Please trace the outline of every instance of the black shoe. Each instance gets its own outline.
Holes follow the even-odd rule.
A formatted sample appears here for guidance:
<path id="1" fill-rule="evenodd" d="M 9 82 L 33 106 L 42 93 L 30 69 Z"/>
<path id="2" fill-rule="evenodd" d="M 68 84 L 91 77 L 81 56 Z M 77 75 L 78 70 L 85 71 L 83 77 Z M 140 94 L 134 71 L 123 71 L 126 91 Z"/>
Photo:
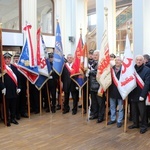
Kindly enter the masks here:
<path id="1" fill-rule="evenodd" d="M 47 107 L 46 112 L 50 112 L 50 109 L 48 108 Z"/>
<path id="2" fill-rule="evenodd" d="M 106 124 L 109 125 L 116 123 L 116 121 L 110 121 Z"/>
<path id="3" fill-rule="evenodd" d="M 10 127 L 11 126 L 10 122 L 7 122 L 7 126 Z"/>
<path id="4" fill-rule="evenodd" d="M 14 118 L 13 120 L 12 118 L 11 123 L 18 125 L 19 124 Z"/>
<path id="5" fill-rule="evenodd" d="M 56 113 L 56 110 L 54 109 L 52 109 L 52 113 Z"/>
<path id="6" fill-rule="evenodd" d="M 78 108 L 82 108 L 82 105 L 79 105 Z"/>
<path id="7" fill-rule="evenodd" d="M 100 123 L 104 121 L 103 119 L 99 119 L 98 118 L 97 123 Z"/>
<path id="8" fill-rule="evenodd" d="M 76 115 L 77 113 L 77 111 L 72 111 L 72 115 Z"/>
<path id="9" fill-rule="evenodd" d="M 69 112 L 69 110 L 63 110 L 63 114 L 65 114 Z"/>
<path id="10" fill-rule="evenodd" d="M 118 121 L 117 126 L 119 129 L 122 125 L 121 121 L 120 124 Z"/>
<path id="11" fill-rule="evenodd" d="M 19 120 L 20 120 L 20 115 L 16 115 L 16 119 Z"/>
<path id="12" fill-rule="evenodd" d="M 61 105 L 57 105 L 57 108 L 55 109 L 60 110 L 61 109 Z"/>
<path id="13" fill-rule="evenodd" d="M 128 129 L 140 128 L 139 127 L 139 126 L 134 124 L 129 126 L 128 125 Z"/>
<path id="14" fill-rule="evenodd" d="M 146 129 L 140 129 L 140 133 L 143 134 L 148 130 Z"/>
<path id="15" fill-rule="evenodd" d="M 39 112 L 40 111 L 35 111 L 34 114 L 38 114 Z"/>
<path id="16" fill-rule="evenodd" d="M 96 116 L 92 116 L 88 119 L 91 120 L 93 120 L 99 118 Z"/>
<path id="17" fill-rule="evenodd" d="M 28 115 L 25 113 L 20 115 L 22 116 L 20 117 L 27 118 L 28 118 Z"/>
<path id="18" fill-rule="evenodd" d="M 51 108 L 52 113 L 56 113 L 56 108 L 57 107 L 53 106 Z"/>

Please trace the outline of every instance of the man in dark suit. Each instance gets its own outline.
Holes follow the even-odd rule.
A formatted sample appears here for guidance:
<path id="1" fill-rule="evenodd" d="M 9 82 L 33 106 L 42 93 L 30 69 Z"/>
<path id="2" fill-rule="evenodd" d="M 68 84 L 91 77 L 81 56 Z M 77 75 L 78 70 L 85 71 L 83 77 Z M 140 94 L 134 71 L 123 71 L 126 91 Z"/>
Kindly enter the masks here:
<path id="1" fill-rule="evenodd" d="M 28 118 L 28 116 L 26 112 L 26 104 L 27 100 L 26 95 L 26 88 L 27 88 L 26 84 L 27 80 L 25 76 L 21 73 L 18 71 L 19 78 L 21 88 L 21 92 L 18 94 L 16 106 L 16 119 L 19 120 L 20 120 L 20 116 L 26 118 Z M 13 64 L 17 69 L 18 70 L 18 65 L 17 65 L 20 55 L 21 54 L 17 53 L 13 56 Z"/>
<path id="2" fill-rule="evenodd" d="M 63 114 L 65 114 L 69 112 L 70 110 L 69 101 L 70 93 L 71 93 L 73 101 L 73 106 L 72 113 L 74 116 L 77 112 L 77 107 L 79 99 L 79 92 L 78 88 L 76 84 L 70 77 L 71 70 L 72 68 L 73 60 L 73 56 L 70 54 L 68 54 L 67 57 L 67 61 L 63 69 L 62 76 L 61 75 L 63 84 L 64 98 L 64 105 Z"/>
<path id="3" fill-rule="evenodd" d="M 136 55 L 136 60 L 135 69 L 137 73 L 136 75 L 137 81 L 137 86 L 130 94 L 131 103 L 132 107 L 132 114 L 133 124 L 128 127 L 130 129 L 138 128 L 140 127 L 140 133 L 142 134 L 146 132 L 147 130 L 147 121 L 146 106 L 145 102 L 146 100 L 150 85 L 150 69 L 146 66 L 144 64 L 144 57 L 142 55 L 138 55 L 137 57 Z M 139 124 L 139 117 L 141 120 L 140 126 Z M 143 81 L 143 88 L 141 85 Z"/>
<path id="4" fill-rule="evenodd" d="M 59 77 L 53 69 L 53 53 L 49 53 L 49 59 L 52 72 L 51 73 L 48 81 L 48 85 L 49 91 L 51 95 L 51 99 L 52 103 L 51 109 L 52 113 L 55 113 L 56 111 L 56 91 L 58 80 Z"/>
<path id="5" fill-rule="evenodd" d="M 6 66 L 6 74 L 4 76 L 4 84 L 6 88 L 6 104 L 7 120 L 7 126 L 8 126 L 12 125 L 9 123 L 13 123 L 17 125 L 19 123 L 15 120 L 16 110 L 16 101 L 17 97 L 21 90 L 19 87 L 19 81 L 18 72 L 17 68 L 10 63 L 11 61 L 12 54 L 8 53 L 8 52 L 4 54 L 4 58 Z M 9 114 L 10 111 L 10 116 Z"/>

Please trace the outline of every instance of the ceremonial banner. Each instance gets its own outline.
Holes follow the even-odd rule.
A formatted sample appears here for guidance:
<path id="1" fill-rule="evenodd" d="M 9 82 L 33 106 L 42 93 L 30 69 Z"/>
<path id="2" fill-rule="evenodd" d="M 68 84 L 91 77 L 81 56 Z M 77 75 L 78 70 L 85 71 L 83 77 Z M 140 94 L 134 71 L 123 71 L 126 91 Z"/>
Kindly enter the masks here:
<path id="1" fill-rule="evenodd" d="M 109 50 L 108 39 L 106 30 L 105 30 L 102 38 L 101 47 L 99 54 L 99 58 L 97 71 L 97 75 L 96 77 L 98 82 L 103 90 L 104 91 L 106 91 L 106 89 L 110 86 L 112 82 L 111 71 L 110 61 Z M 99 94 L 101 93 L 98 94 L 100 95 L 103 93 Z M 102 90 L 98 90 L 101 91 L 102 91 Z"/>
<path id="2" fill-rule="evenodd" d="M 126 43 L 124 53 L 124 57 L 121 70 L 120 77 L 118 83 L 118 90 L 120 94 L 121 95 L 123 100 L 127 97 L 130 92 L 137 86 L 136 83 L 136 79 L 134 73 L 135 72 L 133 60 L 133 56 L 131 52 L 130 46 L 130 42 L 127 34 L 126 39 Z"/>
<path id="3" fill-rule="evenodd" d="M 33 84 L 35 83 L 39 76 L 37 64 L 36 66 L 35 61 L 34 54 L 32 44 L 30 33 L 31 25 L 27 25 L 24 29 L 26 34 L 26 39 L 23 47 L 22 52 L 19 59 L 18 64 L 19 68 L 18 69 L 29 81 Z"/>
<path id="4" fill-rule="evenodd" d="M 39 73 L 39 77 L 35 83 L 35 85 L 39 91 L 41 89 L 48 79 L 48 77 L 50 74 L 51 70 L 50 63 L 48 59 L 48 55 L 46 47 L 41 33 L 41 29 L 39 28 L 37 32 L 37 64 Z"/>
<path id="5" fill-rule="evenodd" d="M 87 60 L 87 45 L 85 44 L 83 48 L 83 45 L 82 38 L 80 37 L 75 53 L 75 56 L 74 61 L 72 66 L 71 75 L 71 79 L 81 88 L 86 84 L 87 78 L 85 75 L 85 72 L 88 67 Z"/>
<path id="6" fill-rule="evenodd" d="M 62 72 L 64 65 L 64 58 L 62 45 L 61 34 L 59 23 L 57 21 L 56 35 L 55 48 L 54 53 L 53 68 L 56 73 L 60 76 Z"/>

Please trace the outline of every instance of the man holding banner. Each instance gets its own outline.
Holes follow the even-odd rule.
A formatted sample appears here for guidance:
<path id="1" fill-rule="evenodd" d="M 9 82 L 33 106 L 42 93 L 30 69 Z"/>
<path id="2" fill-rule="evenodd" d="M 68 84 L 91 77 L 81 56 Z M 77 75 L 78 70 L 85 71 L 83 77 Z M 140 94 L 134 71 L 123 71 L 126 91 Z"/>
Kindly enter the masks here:
<path id="1" fill-rule="evenodd" d="M 21 89 L 19 87 L 19 81 L 18 72 L 17 68 L 10 63 L 11 61 L 12 54 L 8 53 L 8 52 L 4 54 L 4 56 L 6 67 L 6 72 L 7 72 L 4 76 L 4 84 L 6 88 L 6 104 L 7 120 L 7 126 L 11 126 L 10 122 L 11 123 L 13 123 L 17 125 L 20 124 L 15 120 L 16 110 L 16 105 L 17 95 L 20 93 Z"/>
<path id="2" fill-rule="evenodd" d="M 137 57 L 136 55 L 136 60 L 135 71 L 136 69 L 135 77 L 136 75 L 137 86 L 130 94 L 132 109 L 133 125 L 131 125 L 127 128 L 132 129 L 141 127 L 140 128 L 140 133 L 142 134 L 146 132 L 147 130 L 147 121 L 146 110 L 146 106 L 145 102 L 150 102 L 149 96 L 148 93 L 150 85 L 150 69 L 148 67 L 144 66 L 144 57 L 142 55 L 138 55 Z M 139 125 L 139 116 L 141 119 L 140 127 Z"/>
<path id="3" fill-rule="evenodd" d="M 91 71 L 89 73 L 90 85 L 91 101 L 91 112 L 90 116 L 91 115 L 89 119 L 92 120 L 98 118 L 97 123 L 101 123 L 102 122 L 104 118 L 105 108 L 105 99 L 104 95 L 106 94 L 103 94 L 103 96 L 99 96 L 98 93 L 98 92 L 100 85 L 96 79 L 97 71 L 98 64 L 99 54 L 99 50 L 95 50 L 93 54 L 94 63 L 92 65 Z"/>
<path id="4" fill-rule="evenodd" d="M 110 125 L 116 123 L 116 102 L 118 105 L 119 110 L 118 115 L 117 122 L 117 126 L 119 129 L 122 125 L 124 111 L 123 113 L 123 101 L 121 96 L 117 88 L 117 80 L 119 80 L 121 71 L 122 63 L 122 61 L 120 57 L 116 57 L 115 60 L 115 64 L 112 69 L 112 80 L 113 78 L 112 82 L 113 81 L 109 88 L 110 104 L 111 119 L 108 123 L 108 125 Z"/>

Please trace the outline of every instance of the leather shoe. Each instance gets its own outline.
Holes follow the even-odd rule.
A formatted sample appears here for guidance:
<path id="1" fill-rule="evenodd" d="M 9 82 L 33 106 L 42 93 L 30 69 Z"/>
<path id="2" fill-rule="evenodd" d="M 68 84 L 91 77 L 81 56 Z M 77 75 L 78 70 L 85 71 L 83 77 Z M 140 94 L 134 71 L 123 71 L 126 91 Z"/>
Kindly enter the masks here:
<path id="1" fill-rule="evenodd" d="M 19 120 L 20 120 L 20 115 L 16 115 L 16 119 Z"/>
<path id="2" fill-rule="evenodd" d="M 61 109 L 61 105 L 57 105 L 57 108 L 55 109 L 60 110 Z"/>
<path id="3" fill-rule="evenodd" d="M 122 123 L 120 122 L 119 123 L 118 121 L 117 126 L 119 129 L 122 125 Z"/>
<path id="4" fill-rule="evenodd" d="M 50 109 L 48 108 L 47 107 L 46 112 L 50 112 Z"/>
<path id="5" fill-rule="evenodd" d="M 28 116 L 25 112 L 24 114 L 21 114 L 21 117 L 28 118 Z"/>
<path id="6" fill-rule="evenodd" d="M 13 120 L 12 118 L 11 123 L 17 124 L 16 125 L 20 124 L 14 119 Z"/>
<path id="7" fill-rule="evenodd" d="M 10 122 L 7 122 L 7 126 L 10 127 L 11 126 Z"/>
<path id="8" fill-rule="evenodd" d="M 82 108 L 82 105 L 79 105 L 78 108 Z"/>
<path id="9" fill-rule="evenodd" d="M 68 113 L 70 111 L 68 110 L 64 110 L 63 113 L 64 114 Z"/>
<path id="10" fill-rule="evenodd" d="M 129 126 L 128 125 L 128 129 L 131 129 L 138 128 L 140 127 L 134 124 Z"/>
<path id="11" fill-rule="evenodd" d="M 72 115 L 76 115 L 77 113 L 77 111 L 72 111 Z"/>
<path id="12" fill-rule="evenodd" d="M 110 121 L 106 124 L 109 125 L 116 123 L 116 121 Z"/>
<path id="13" fill-rule="evenodd" d="M 99 119 L 98 118 L 97 123 L 100 123 L 104 121 L 103 119 Z"/>
<path id="14" fill-rule="evenodd" d="M 141 129 L 140 132 L 142 134 L 143 134 L 148 130 L 146 129 Z"/>
<path id="15" fill-rule="evenodd" d="M 96 116 L 92 116 L 88 119 L 91 120 L 93 120 L 99 118 Z"/>

